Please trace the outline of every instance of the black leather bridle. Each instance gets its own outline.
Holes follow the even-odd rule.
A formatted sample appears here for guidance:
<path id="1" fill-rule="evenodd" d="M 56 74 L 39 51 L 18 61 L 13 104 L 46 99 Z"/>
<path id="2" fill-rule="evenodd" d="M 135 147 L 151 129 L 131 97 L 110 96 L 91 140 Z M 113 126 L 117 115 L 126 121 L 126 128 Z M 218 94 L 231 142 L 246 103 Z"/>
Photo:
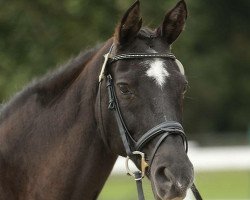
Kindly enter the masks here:
<path id="1" fill-rule="evenodd" d="M 111 56 L 113 45 L 112 45 L 108 53 L 104 55 L 104 59 L 105 58 L 99 78 L 99 92 L 100 110 L 101 108 L 101 84 L 103 79 L 106 78 L 109 102 L 108 109 L 114 112 L 115 117 L 119 130 L 120 135 L 127 155 L 126 164 L 127 173 L 132 176 L 134 176 L 137 184 L 138 198 L 140 200 L 145 200 L 142 187 L 142 179 L 144 176 L 146 168 L 152 164 L 155 155 L 158 149 L 164 140 L 170 135 L 176 135 L 181 136 L 185 148 L 186 154 L 188 151 L 188 144 L 187 139 L 182 126 L 179 122 L 171 121 L 166 121 L 154 127 L 148 131 L 137 141 L 133 138 L 128 129 L 122 115 L 117 98 L 113 81 L 111 74 L 105 74 L 105 70 L 106 66 L 120 60 L 138 59 L 151 58 L 155 58 L 170 59 L 174 60 L 177 58 L 171 53 L 162 54 L 156 53 L 149 54 L 147 53 L 135 53 L 123 54 Z M 143 152 L 141 152 L 142 148 L 146 145 L 157 136 L 160 136 L 152 152 L 151 156 L 149 160 L 149 165 L 145 160 L 145 156 Z M 140 171 L 133 172 L 129 169 L 128 162 L 129 159 L 136 160 L 138 157 L 138 155 L 141 156 L 141 167 Z M 194 183 L 191 188 L 196 199 L 198 200 L 202 200 L 201 196 L 198 191 Z"/>

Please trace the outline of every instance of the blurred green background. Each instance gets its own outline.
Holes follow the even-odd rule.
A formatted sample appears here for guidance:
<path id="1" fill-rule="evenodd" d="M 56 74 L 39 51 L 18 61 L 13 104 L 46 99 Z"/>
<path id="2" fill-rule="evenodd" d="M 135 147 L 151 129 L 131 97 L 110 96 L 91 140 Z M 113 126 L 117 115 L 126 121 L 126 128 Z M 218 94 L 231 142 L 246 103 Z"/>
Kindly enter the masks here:
<path id="1" fill-rule="evenodd" d="M 184 112 L 184 125 L 190 139 L 196 140 L 202 145 L 245 145 L 250 144 L 250 10 L 250 1 L 244 0 L 187 0 L 189 15 L 185 31 L 173 47 L 173 51 L 184 65 L 190 86 L 189 90 L 186 96 Z M 35 77 L 39 77 L 47 71 L 55 68 L 80 52 L 106 40 L 111 36 L 116 25 L 124 12 L 135 1 L 131 0 L 36 0 L 0 0 L 0 104 L 4 103 L 16 92 Z M 250 178 L 249 171 L 227 172 L 201 172 L 197 174 L 197 182 L 201 191 L 207 199 L 250 199 Z M 144 25 L 154 28 L 159 26 L 165 14 L 177 1 L 173 0 L 141 0 L 142 13 Z M 101 200 L 124 199 L 135 199 L 136 194 L 132 192 L 130 197 L 130 191 L 135 189 L 134 181 L 120 176 L 111 177 L 100 197 Z M 149 192 L 148 199 L 152 199 L 151 192 Z M 151 191 L 147 183 L 147 191 Z"/>
<path id="2" fill-rule="evenodd" d="M 250 27 L 249 23 L 250 15 L 250 1 L 242 0 L 187 0 L 189 15 L 185 31 L 174 45 L 173 51 L 184 64 L 190 85 L 186 100 L 184 122 L 185 127 L 190 136 L 204 144 L 209 143 L 208 138 L 216 138 L 219 144 L 224 142 L 225 135 L 230 133 L 238 137 L 237 143 L 248 143 L 247 131 L 249 126 L 250 112 Z M 6 101 L 17 91 L 33 78 L 39 76 L 63 63 L 80 52 L 106 40 L 112 35 L 115 27 L 122 15 L 133 2 L 133 0 L 41 0 L 30 1 L 26 0 L 0 0 L 0 103 Z M 165 14 L 177 1 L 173 0 L 141 0 L 142 14 L 145 26 L 155 27 L 159 26 Z M 203 133 L 204 137 L 198 137 Z M 205 137 L 209 132 L 209 137 Z"/>

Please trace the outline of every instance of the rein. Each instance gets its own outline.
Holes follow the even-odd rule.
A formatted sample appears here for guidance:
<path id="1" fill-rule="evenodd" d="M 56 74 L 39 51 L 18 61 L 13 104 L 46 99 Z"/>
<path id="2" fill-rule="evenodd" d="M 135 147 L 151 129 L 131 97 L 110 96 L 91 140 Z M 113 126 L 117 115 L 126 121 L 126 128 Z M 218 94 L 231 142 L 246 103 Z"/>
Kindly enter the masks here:
<path id="1" fill-rule="evenodd" d="M 101 122 L 102 124 L 101 99 L 101 88 L 102 80 L 106 78 L 106 87 L 108 91 L 108 96 L 109 100 L 108 107 L 109 110 L 113 111 L 122 141 L 127 155 L 125 166 L 126 166 L 127 174 L 133 176 L 135 179 L 137 187 L 138 197 L 139 200 L 143 200 L 145 199 L 143 191 L 142 182 L 143 177 L 145 176 L 146 168 L 151 166 L 155 155 L 158 149 L 165 139 L 170 135 L 179 135 L 182 139 L 183 143 L 186 153 L 188 152 L 188 145 L 187 138 L 184 132 L 182 125 L 178 122 L 172 121 L 164 122 L 154 127 L 148 131 L 137 141 L 133 138 L 128 129 L 122 116 L 115 90 L 113 80 L 111 74 L 105 74 L 106 66 L 120 60 L 138 59 L 149 58 L 157 58 L 170 59 L 174 60 L 177 58 L 171 53 L 162 54 L 154 53 L 150 54 L 144 53 L 133 53 L 123 54 L 111 56 L 113 45 L 112 45 L 108 53 L 104 55 L 104 61 L 99 77 L 99 98 L 100 114 Z M 143 147 L 149 143 L 153 139 L 158 136 L 161 136 L 154 147 L 153 151 L 149 160 L 149 165 L 145 160 L 145 154 L 141 151 Z M 141 168 L 139 171 L 133 172 L 130 169 L 128 163 L 130 159 L 134 160 L 138 158 L 139 155 L 141 162 Z M 196 199 L 197 200 L 202 200 L 201 195 L 194 184 L 190 187 Z M 107 147 L 108 145 L 107 141 L 103 138 L 105 138 L 102 132 L 102 137 Z M 104 130 L 102 125 L 102 131 Z"/>

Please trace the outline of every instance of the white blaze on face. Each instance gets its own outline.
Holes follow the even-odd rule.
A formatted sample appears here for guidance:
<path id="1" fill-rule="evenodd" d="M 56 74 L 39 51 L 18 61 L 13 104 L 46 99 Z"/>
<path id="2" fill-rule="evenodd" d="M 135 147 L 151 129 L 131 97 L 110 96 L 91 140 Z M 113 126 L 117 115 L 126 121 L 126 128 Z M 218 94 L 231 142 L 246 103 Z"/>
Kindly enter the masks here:
<path id="1" fill-rule="evenodd" d="M 166 70 L 164 62 L 161 60 L 157 59 L 149 63 L 150 67 L 149 68 L 146 72 L 147 76 L 154 79 L 157 84 L 158 85 L 162 88 L 165 83 L 167 78 L 169 75 L 168 71 Z"/>

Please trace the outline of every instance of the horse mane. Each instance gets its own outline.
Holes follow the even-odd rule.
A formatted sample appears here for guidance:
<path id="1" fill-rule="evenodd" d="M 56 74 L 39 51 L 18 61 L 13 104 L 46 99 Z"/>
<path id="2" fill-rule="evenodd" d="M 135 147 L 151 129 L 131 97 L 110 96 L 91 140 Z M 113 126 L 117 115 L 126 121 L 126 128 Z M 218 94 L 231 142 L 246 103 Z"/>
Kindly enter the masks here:
<path id="1" fill-rule="evenodd" d="M 17 93 L 9 102 L 4 105 L 0 105 L 0 122 L 19 106 L 23 104 L 26 100 L 28 98 L 32 95 L 36 94 L 38 98 L 37 98 L 41 103 L 45 103 L 44 100 L 47 102 L 51 100 L 66 88 L 70 86 L 72 83 L 79 75 L 85 67 L 86 65 L 96 53 L 100 47 L 98 44 L 97 46 L 84 52 L 82 52 L 76 57 L 70 60 L 65 64 L 61 66 L 56 70 L 48 73 L 41 78 L 33 80 L 30 84 L 24 87 L 24 89 Z"/>
<path id="2" fill-rule="evenodd" d="M 33 80 L 31 83 L 24 87 L 24 89 L 17 93 L 10 101 L 3 105 L 0 105 L 0 121 L 6 117 L 9 113 L 14 112 L 16 108 L 20 107 L 31 95 L 36 95 L 36 100 L 41 102 L 41 104 L 45 105 L 52 100 L 64 90 L 71 85 L 71 84 L 79 75 L 86 65 L 97 52 L 101 45 L 97 45 L 97 46 L 84 52 L 82 52 L 76 57 L 72 59 L 67 63 L 63 65 L 56 70 L 48 73 L 41 78 Z M 146 27 L 144 27 L 138 32 L 138 37 L 144 39 L 149 38 L 153 36 L 154 38 L 156 31 Z"/>

